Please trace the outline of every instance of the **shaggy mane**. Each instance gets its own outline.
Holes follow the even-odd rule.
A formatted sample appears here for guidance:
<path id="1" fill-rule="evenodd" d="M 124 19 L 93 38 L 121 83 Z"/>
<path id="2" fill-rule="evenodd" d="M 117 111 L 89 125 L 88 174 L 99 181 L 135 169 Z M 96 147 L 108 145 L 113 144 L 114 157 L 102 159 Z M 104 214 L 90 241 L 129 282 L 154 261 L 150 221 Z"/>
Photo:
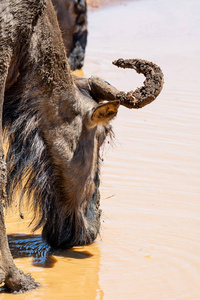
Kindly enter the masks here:
<path id="1" fill-rule="evenodd" d="M 21 191 L 20 204 L 25 195 L 28 205 L 34 208 L 35 230 L 44 225 L 48 214 L 57 196 L 54 189 L 51 187 L 56 185 L 55 178 L 55 172 L 48 156 L 47 151 L 39 126 L 40 117 L 37 108 L 37 99 L 23 99 L 15 95 L 14 102 L 13 100 L 12 93 L 15 89 L 15 85 L 6 92 L 3 113 L 3 123 L 4 135 L 8 141 L 8 148 L 5 156 L 7 164 L 8 179 L 7 184 L 7 207 L 13 203 L 16 190 Z"/>

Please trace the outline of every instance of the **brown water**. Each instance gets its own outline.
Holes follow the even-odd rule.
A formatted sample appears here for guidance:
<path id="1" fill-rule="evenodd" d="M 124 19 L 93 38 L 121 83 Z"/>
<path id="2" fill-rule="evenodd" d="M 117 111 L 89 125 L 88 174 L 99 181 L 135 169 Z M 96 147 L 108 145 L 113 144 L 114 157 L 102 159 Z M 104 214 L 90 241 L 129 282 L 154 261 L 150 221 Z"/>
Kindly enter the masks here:
<path id="1" fill-rule="evenodd" d="M 94 244 L 59 253 L 53 257 L 41 258 L 24 257 L 15 259 L 17 266 L 32 274 L 35 279 L 41 283 L 42 287 L 35 291 L 22 295 L 0 294 L 0 299 L 5 300 L 16 299 L 25 300 L 55 299 L 112 300 L 130 299 L 137 300 L 187 300 L 200 300 L 200 119 L 199 115 L 200 103 L 200 37 L 199 33 L 200 23 L 200 0 L 141 0 L 89 13 L 89 38 L 84 70 L 85 75 L 98 74 L 120 89 L 129 90 L 142 84 L 143 76 L 135 74 L 133 70 L 122 70 L 112 66 L 111 61 L 117 58 L 142 58 L 154 61 L 162 67 L 165 77 L 165 85 L 162 93 L 155 102 L 141 110 L 129 110 L 122 107 L 113 125 L 116 137 L 113 145 L 107 145 L 103 152 L 105 160 L 102 169 L 101 186 L 103 214 L 101 236 Z M 8 233 L 25 233 L 27 221 L 13 219 L 8 216 Z M 36 238 L 28 242 L 33 249 L 34 244 L 42 245 Z"/>

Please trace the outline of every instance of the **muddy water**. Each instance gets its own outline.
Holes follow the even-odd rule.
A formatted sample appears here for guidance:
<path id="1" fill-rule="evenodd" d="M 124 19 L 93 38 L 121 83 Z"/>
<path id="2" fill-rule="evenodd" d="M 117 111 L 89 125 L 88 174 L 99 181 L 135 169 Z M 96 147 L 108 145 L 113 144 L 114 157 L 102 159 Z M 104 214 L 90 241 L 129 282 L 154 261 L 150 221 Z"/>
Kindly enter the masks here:
<path id="1" fill-rule="evenodd" d="M 183 300 L 200 299 L 200 119 L 199 115 L 200 103 L 200 55 L 199 17 L 200 5 L 199 0 L 141 0 L 89 13 L 89 38 L 84 70 L 85 75 L 98 74 L 120 89 L 129 90 L 142 84 L 144 76 L 135 74 L 134 71 L 116 69 L 110 62 L 117 58 L 143 58 L 154 61 L 161 66 L 165 75 L 165 84 L 163 92 L 155 102 L 141 110 L 132 111 L 122 108 L 113 124 L 116 136 L 113 144 L 106 145 L 103 154 L 105 159 L 102 168 L 101 186 L 103 214 L 101 236 L 93 245 L 59 253 L 53 256 L 46 254 L 39 237 L 31 238 L 27 241 L 29 251 L 20 251 L 23 257 L 15 259 L 17 266 L 30 273 L 42 284 L 41 288 L 28 294 L 14 296 L 0 293 L 0 299 L 7 300 L 14 299 L 98 299 L 171 300 L 179 299 Z M 27 218 L 22 221 L 8 216 L 8 233 L 26 233 Z M 24 257 L 30 254 L 30 249 L 37 245 L 42 257 Z M 18 236 L 14 240 L 23 239 Z M 23 240 L 20 244 L 24 247 Z"/>

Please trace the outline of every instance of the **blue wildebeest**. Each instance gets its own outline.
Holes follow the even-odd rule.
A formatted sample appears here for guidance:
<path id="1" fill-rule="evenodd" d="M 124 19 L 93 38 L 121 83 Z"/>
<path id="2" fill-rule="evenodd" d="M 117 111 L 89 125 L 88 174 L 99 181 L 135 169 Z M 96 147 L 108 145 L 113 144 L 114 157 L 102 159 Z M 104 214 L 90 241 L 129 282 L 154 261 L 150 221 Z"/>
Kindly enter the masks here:
<path id="1" fill-rule="evenodd" d="M 55 8 L 63 39 L 64 44 L 67 52 L 68 60 L 71 70 L 80 69 L 83 65 L 85 54 L 85 50 L 87 42 L 87 5 L 86 0 L 51 0 Z"/>
<path id="2" fill-rule="evenodd" d="M 146 78 L 144 86 L 128 93 L 120 92 L 101 79 L 96 77 L 82 79 L 72 76 L 67 60 L 65 50 L 54 9 L 50 0 L 1 0 L 0 5 L 0 105 L 3 128 L 8 132 L 9 147 L 5 163 L 3 148 L 2 135 L 2 126 L 0 126 L 0 283 L 4 282 L 12 290 L 22 291 L 35 288 L 37 285 L 32 278 L 16 268 L 9 250 L 4 221 L 3 210 L 3 201 L 8 205 L 12 203 L 13 193 L 20 185 L 22 178 L 25 183 L 21 191 L 31 201 L 35 214 L 35 228 L 42 228 L 43 239 L 54 249 L 71 247 L 75 245 L 83 245 L 93 242 L 99 232 L 100 224 L 99 193 L 99 170 L 100 166 L 99 149 L 104 142 L 106 137 L 112 132 L 110 121 L 116 116 L 119 105 L 124 105 L 129 108 L 139 108 L 153 101 L 162 89 L 163 77 L 160 68 L 152 63 L 140 60 L 126 60 L 120 59 L 114 62 L 115 65 L 126 68 L 133 68 L 138 72 L 144 74 Z"/>

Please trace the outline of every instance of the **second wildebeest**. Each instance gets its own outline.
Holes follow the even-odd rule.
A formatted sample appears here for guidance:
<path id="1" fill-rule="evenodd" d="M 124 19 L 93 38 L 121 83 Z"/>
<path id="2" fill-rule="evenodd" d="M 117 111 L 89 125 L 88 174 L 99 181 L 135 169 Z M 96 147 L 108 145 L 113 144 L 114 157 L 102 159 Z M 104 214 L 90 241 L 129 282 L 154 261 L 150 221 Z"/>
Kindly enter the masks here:
<path id="1" fill-rule="evenodd" d="M 152 63 L 140 60 L 118 60 L 113 64 L 126 68 L 133 68 L 145 75 L 146 79 L 143 87 L 128 93 L 120 92 L 101 79 L 94 77 L 87 79 L 82 79 L 72 76 L 68 63 L 65 49 L 54 9 L 50 0 L 2 0 L 0 6 L 0 108 L 3 113 L 3 128 L 8 133 L 9 147 L 6 158 L 7 168 L 4 159 L 2 140 L 2 129 L 0 125 L 0 282 L 4 281 L 13 290 L 26 289 L 24 276 L 16 269 L 9 251 L 6 235 L 3 214 L 3 198 L 7 199 L 6 205 L 12 204 L 15 190 L 21 188 L 22 196 L 25 194 L 29 205 L 33 207 L 35 214 L 35 229 L 42 228 L 42 235 L 44 239 L 53 249 L 68 248 L 77 245 L 83 245 L 93 242 L 100 230 L 99 187 L 99 181 L 100 163 L 99 150 L 108 135 L 113 134 L 110 122 L 116 115 L 119 106 L 124 105 L 130 108 L 139 108 L 153 101 L 158 95 L 162 88 L 163 78 L 160 68 Z M 8 170 L 8 179 L 6 183 Z"/>
<path id="2" fill-rule="evenodd" d="M 88 33 L 87 28 L 87 5 L 86 0 L 52 0 L 54 7 L 56 11 L 58 20 L 62 35 L 64 44 L 66 49 L 69 64 L 72 70 L 74 70 L 82 68 L 84 62 L 86 43 L 87 45 L 87 37 Z"/>

